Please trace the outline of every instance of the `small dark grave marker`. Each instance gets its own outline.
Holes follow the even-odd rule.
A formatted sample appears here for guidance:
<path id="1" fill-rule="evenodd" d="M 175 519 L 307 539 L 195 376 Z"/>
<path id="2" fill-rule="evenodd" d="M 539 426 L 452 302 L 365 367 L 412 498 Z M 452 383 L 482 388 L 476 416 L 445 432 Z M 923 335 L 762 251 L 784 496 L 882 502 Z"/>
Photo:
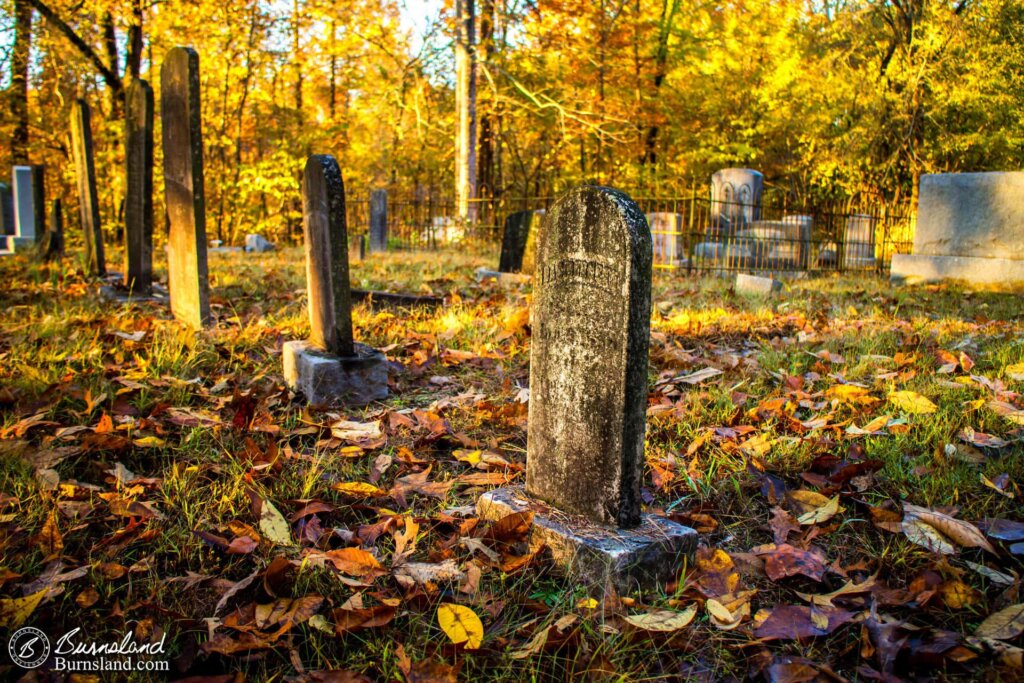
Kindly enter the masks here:
<path id="1" fill-rule="evenodd" d="M 153 150 L 154 101 L 152 89 L 145 80 L 133 79 L 127 90 L 126 99 L 125 137 L 126 141 L 126 193 L 124 209 L 124 218 L 126 229 L 124 286 L 133 294 L 147 296 L 152 288 L 153 198 Z"/>

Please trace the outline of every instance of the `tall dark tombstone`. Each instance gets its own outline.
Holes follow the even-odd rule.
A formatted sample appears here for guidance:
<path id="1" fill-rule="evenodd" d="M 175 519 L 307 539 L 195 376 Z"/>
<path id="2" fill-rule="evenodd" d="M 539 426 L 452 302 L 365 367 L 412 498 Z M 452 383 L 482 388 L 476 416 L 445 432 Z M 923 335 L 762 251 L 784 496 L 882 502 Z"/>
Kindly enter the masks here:
<path id="1" fill-rule="evenodd" d="M 126 192 L 124 208 L 125 240 L 125 266 L 124 285 L 131 293 L 146 296 L 152 291 L 153 202 L 153 178 L 154 150 L 153 146 L 154 100 L 152 89 L 145 80 L 133 79 L 127 89 L 126 95 L 125 140 L 125 158 Z"/>
<path id="2" fill-rule="evenodd" d="M 86 271 L 95 276 L 105 276 L 106 272 L 102 230 L 96 181 L 90 110 L 89 105 L 82 99 L 77 99 L 72 107 L 71 126 L 72 151 L 75 165 L 77 190 L 85 248 L 84 258 Z"/>
<path id="3" fill-rule="evenodd" d="M 343 179 L 337 161 L 331 155 L 313 155 L 308 158 L 303 177 L 303 224 L 310 323 L 311 332 L 309 340 L 287 342 L 283 349 L 284 376 L 289 387 L 314 405 L 364 405 L 387 397 L 387 361 L 383 354 L 365 345 L 354 342 L 351 313 L 352 297 L 349 280 L 348 247 Z"/>
<path id="4" fill-rule="evenodd" d="M 12 188 L 6 183 L 0 182 L 0 244 L 6 245 L 6 236 L 15 236 L 14 206 Z"/>
<path id="5" fill-rule="evenodd" d="M 372 192 L 370 202 L 370 226 L 369 230 L 370 240 L 370 253 L 387 251 L 388 236 L 387 211 L 387 190 L 379 189 Z"/>
<path id="6" fill-rule="evenodd" d="M 535 257 L 537 238 L 542 228 L 542 223 L 545 212 L 541 211 L 523 211 L 510 214 L 505 221 L 501 252 L 498 271 L 504 273 L 518 273 L 533 274 L 535 265 Z"/>
<path id="7" fill-rule="evenodd" d="M 556 556 L 585 581 L 626 587 L 671 578 L 677 556 L 695 546 L 695 531 L 658 517 L 641 514 L 640 487 L 643 467 L 651 304 L 652 240 L 647 220 L 634 201 L 620 191 L 599 187 L 581 187 L 569 193 L 555 205 L 540 237 L 535 282 L 530 371 L 530 397 L 525 492 L 505 488 L 485 494 L 478 504 L 481 516 L 491 519 L 516 511 L 531 510 L 535 513 L 531 543 L 549 545 Z"/>
<path id="8" fill-rule="evenodd" d="M 165 198 L 168 229 L 168 280 L 173 316 L 196 329 L 212 323 L 209 296 L 200 96 L 199 57 L 196 51 L 187 47 L 175 47 L 166 54 L 161 72 L 161 117 L 163 138 Z"/>
<path id="9" fill-rule="evenodd" d="M 41 235 L 44 231 L 47 224 L 46 215 L 46 206 L 45 169 L 45 165 L 35 164 L 31 168 L 34 220 L 37 235 Z"/>

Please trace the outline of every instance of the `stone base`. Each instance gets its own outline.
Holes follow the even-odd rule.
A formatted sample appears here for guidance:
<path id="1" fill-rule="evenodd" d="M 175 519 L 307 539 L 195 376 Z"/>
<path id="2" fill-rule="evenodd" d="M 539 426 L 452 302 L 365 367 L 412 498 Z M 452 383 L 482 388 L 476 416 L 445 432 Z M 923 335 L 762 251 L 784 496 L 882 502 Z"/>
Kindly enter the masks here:
<path id="1" fill-rule="evenodd" d="M 738 273 L 735 278 L 735 288 L 738 293 L 767 296 L 780 291 L 783 289 L 783 282 L 769 277 L 762 277 L 742 273 Z"/>
<path id="2" fill-rule="evenodd" d="M 116 284 L 108 284 L 100 287 L 100 296 L 104 299 L 111 302 L 122 304 L 131 303 L 154 302 L 166 304 L 169 303 L 169 297 L 167 293 L 156 285 L 147 293 L 131 291 L 123 287 Z"/>
<path id="3" fill-rule="evenodd" d="M 486 492 L 477 502 L 477 511 L 480 518 L 495 521 L 510 514 L 526 511 L 535 513 L 529 541 L 533 550 L 543 545 L 549 548 L 555 561 L 565 567 L 574 579 L 601 591 L 612 585 L 620 594 L 649 589 L 676 580 L 683 565 L 682 557 L 694 553 L 699 536 L 693 529 L 654 515 L 643 515 L 640 527 L 626 530 L 599 525 L 580 517 L 566 514 L 542 502 L 527 497 L 521 487 L 507 487 Z"/>
<path id="4" fill-rule="evenodd" d="M 975 285 L 991 285 L 1006 286 L 1024 284 L 1024 260 L 957 256 L 903 255 L 893 255 L 890 278 L 893 284 L 935 283 L 945 281 L 961 281 Z"/>
<path id="5" fill-rule="evenodd" d="M 284 344 L 283 353 L 284 376 L 289 389 L 303 394 L 310 405 L 337 406 L 343 405 L 360 406 L 388 397 L 387 358 L 380 352 L 362 344 L 355 344 L 356 355 L 352 357 L 339 357 L 331 355 L 313 346 L 307 341 L 292 341 Z"/>
<path id="6" fill-rule="evenodd" d="M 7 236 L 5 237 L 7 253 L 16 253 L 14 252 L 29 250 L 35 247 L 37 240 L 31 237 Z"/>

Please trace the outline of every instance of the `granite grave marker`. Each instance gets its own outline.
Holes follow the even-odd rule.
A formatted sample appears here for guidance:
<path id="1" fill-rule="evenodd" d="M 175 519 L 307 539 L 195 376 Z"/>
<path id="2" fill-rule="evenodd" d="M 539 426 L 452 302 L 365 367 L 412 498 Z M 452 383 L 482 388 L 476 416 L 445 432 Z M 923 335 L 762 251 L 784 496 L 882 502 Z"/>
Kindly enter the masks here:
<path id="1" fill-rule="evenodd" d="M 165 199 L 168 228 L 168 278 L 172 314 L 179 320 L 197 329 L 212 322 L 209 301 L 209 293 L 201 121 L 199 67 L 198 52 L 188 47 L 175 47 L 167 53 L 161 71 L 161 116 L 163 136 Z"/>
<path id="2" fill-rule="evenodd" d="M 371 192 L 370 207 L 370 225 L 369 229 L 370 241 L 370 253 L 387 250 L 388 235 L 387 212 L 387 190 L 379 189 Z"/>
<path id="3" fill-rule="evenodd" d="M 645 216 L 629 197 L 614 189 L 582 186 L 556 203 L 539 241 L 532 329 L 526 487 L 499 489 L 482 496 L 477 506 L 482 518 L 495 519 L 516 511 L 534 511 L 531 544 L 544 544 L 583 581 L 622 589 L 670 578 L 679 554 L 693 549 L 696 532 L 663 518 L 641 514 L 640 485 L 643 465 L 647 393 L 647 368 L 651 307 L 652 239 Z"/>
<path id="4" fill-rule="evenodd" d="M 89 106 L 83 99 L 77 99 L 73 105 L 71 119 L 71 137 L 81 221 L 85 247 L 84 258 L 86 270 L 92 275 L 101 277 L 106 275 L 105 258 L 97 189 L 91 126 L 91 115 Z"/>
<path id="5" fill-rule="evenodd" d="M 354 340 L 351 315 L 352 294 L 350 290 L 344 188 L 340 170 L 335 159 L 328 155 L 313 155 L 307 160 L 303 178 L 303 219 L 309 311 L 311 332 L 308 340 L 287 342 L 283 349 L 284 377 L 290 389 L 303 395 L 313 405 L 362 405 L 387 397 L 387 367 L 385 355 Z"/>
<path id="6" fill-rule="evenodd" d="M 927 174 L 920 177 L 919 202 L 912 254 L 893 255 L 891 277 L 897 283 L 932 282 L 958 280 L 973 285 L 1018 286 L 1024 282 L 1024 172 Z"/>
<path id="7" fill-rule="evenodd" d="M 146 296 L 152 291 L 153 197 L 153 182 L 154 146 L 153 137 L 154 115 L 154 100 L 152 88 L 145 80 L 133 79 L 128 87 L 126 95 L 125 137 L 126 145 L 126 192 L 124 212 L 125 229 L 125 272 L 123 284 L 131 293 Z"/>

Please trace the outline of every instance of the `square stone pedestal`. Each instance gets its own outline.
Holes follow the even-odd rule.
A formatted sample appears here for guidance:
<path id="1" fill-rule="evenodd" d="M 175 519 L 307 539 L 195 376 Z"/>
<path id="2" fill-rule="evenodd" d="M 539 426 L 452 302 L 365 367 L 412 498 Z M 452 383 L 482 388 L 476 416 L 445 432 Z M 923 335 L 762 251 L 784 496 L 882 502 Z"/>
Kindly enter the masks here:
<path id="1" fill-rule="evenodd" d="M 304 341 L 285 342 L 283 349 L 284 378 L 289 388 L 296 392 L 302 393 L 310 404 L 326 406 L 351 405 L 365 405 L 388 396 L 387 372 L 387 362 L 384 354 L 363 344 L 355 344 L 356 355 L 352 357 L 339 357 L 327 353 Z"/>
<path id="2" fill-rule="evenodd" d="M 507 487 L 484 493 L 477 502 L 477 513 L 481 519 L 495 521 L 513 513 L 530 511 L 534 513 L 529 542 L 533 550 L 543 545 L 549 548 L 555 561 L 564 566 L 575 579 L 600 591 L 611 585 L 621 594 L 647 589 L 666 584 L 678 578 L 683 556 L 692 555 L 697 546 L 698 534 L 692 529 L 662 517 L 643 515 L 640 526 L 626 530 L 599 525 L 580 517 L 564 513 L 544 503 L 526 496 L 522 487 Z"/>

